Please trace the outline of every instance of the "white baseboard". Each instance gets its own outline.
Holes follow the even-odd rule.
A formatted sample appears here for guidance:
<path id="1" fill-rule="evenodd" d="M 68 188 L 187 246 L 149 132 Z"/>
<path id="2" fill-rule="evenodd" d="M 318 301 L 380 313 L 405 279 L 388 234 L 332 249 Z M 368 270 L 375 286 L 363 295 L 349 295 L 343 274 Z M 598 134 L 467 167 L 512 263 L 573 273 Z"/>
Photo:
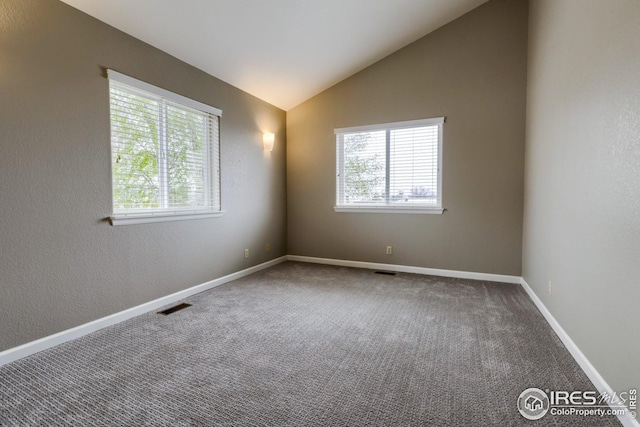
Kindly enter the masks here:
<path id="1" fill-rule="evenodd" d="M 452 270 L 439 269 L 420 267 L 378 263 L 344 260 L 293 255 L 289 255 L 288 260 L 293 261 L 332 265 L 359 268 L 391 271 L 440 276 L 498 282 L 516 284 L 520 284 L 521 276 L 515 276 Z"/>
<path id="2" fill-rule="evenodd" d="M 287 255 L 275 259 L 166 296 L 61 332 L 0 352 L 0 366 L 74 339 L 78 338 L 106 327 L 173 303 L 193 295 L 249 275 L 288 260 L 302 262 L 360 268 L 402 272 L 479 280 L 518 284 L 522 286 L 573 357 L 598 390 L 613 395 L 613 391 L 607 383 L 560 325 L 527 283 L 522 277 L 505 275 L 428 268 L 378 263 L 332 259 L 292 255 Z M 640 423 L 629 415 L 628 410 L 625 416 L 618 417 L 624 427 L 640 427 Z"/>
<path id="3" fill-rule="evenodd" d="M 606 392 L 613 396 L 613 391 L 607 383 L 560 325 L 522 277 L 494 274 L 428 268 L 388 264 L 343 260 L 311 257 L 305 256 L 289 255 L 287 260 L 294 261 L 341 266 L 370 269 L 402 272 L 460 278 L 490 281 L 516 284 L 520 284 L 527 293 L 578 364 L 600 392 Z M 640 427 L 637 419 L 631 417 L 627 409 L 625 416 L 617 416 L 624 427 Z"/>
<path id="4" fill-rule="evenodd" d="M 524 278 L 521 278 L 521 285 L 562 342 L 585 373 L 595 386 L 600 393 L 605 392 L 613 396 L 613 390 L 586 357 L 567 333 L 560 325 L 529 285 Z M 640 427 L 640 424 L 637 419 L 631 417 L 627 409 L 624 416 L 618 416 L 619 421 L 626 427 Z"/>
<path id="5" fill-rule="evenodd" d="M 0 366 L 41 351 L 88 334 L 131 318 L 173 303 L 193 295 L 248 275 L 288 260 L 286 255 L 275 259 L 189 288 L 157 299 L 125 310 L 90 322 L 13 348 L 0 352 Z"/>

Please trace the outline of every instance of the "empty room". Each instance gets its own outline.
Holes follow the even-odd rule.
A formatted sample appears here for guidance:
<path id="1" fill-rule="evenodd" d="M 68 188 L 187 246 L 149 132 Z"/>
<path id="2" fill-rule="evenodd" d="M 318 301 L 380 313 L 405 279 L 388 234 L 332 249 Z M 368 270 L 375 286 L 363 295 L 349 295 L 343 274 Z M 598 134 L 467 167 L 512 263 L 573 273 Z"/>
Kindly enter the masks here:
<path id="1" fill-rule="evenodd" d="M 640 365 L 640 0 L 0 0 L 0 426 L 548 426 L 636 426 Z"/>

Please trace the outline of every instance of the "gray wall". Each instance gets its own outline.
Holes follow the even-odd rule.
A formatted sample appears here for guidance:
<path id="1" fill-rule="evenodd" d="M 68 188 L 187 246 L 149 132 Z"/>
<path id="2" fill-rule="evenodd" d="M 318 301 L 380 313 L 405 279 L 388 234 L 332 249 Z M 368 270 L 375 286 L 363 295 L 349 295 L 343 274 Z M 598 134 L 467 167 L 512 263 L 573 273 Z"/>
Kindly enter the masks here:
<path id="1" fill-rule="evenodd" d="M 493 0 L 296 107 L 287 113 L 287 148 L 288 242 L 290 254 L 502 274 L 521 275 L 521 265 L 526 76 L 527 24 L 527 1 Z M 335 128 L 433 117 L 444 116 L 443 203 L 447 211 L 440 215 L 335 213 Z M 385 245 L 394 245 L 394 255 L 385 255 Z"/>
<path id="2" fill-rule="evenodd" d="M 621 391 L 640 386 L 640 308 L 640 54 L 640 2 L 633 0 L 600 1 L 596 0 L 536 0 L 531 2 L 530 19 L 528 85 L 523 276 L 560 324 L 614 390 Z M 548 293 L 548 280 L 553 283 L 553 296 Z"/>
<path id="3" fill-rule="evenodd" d="M 28 342 L 286 254 L 285 112 L 251 96 L 56 0 L 1 0 L 0 13 L 0 350 Z M 222 218 L 112 227 L 103 219 L 111 214 L 109 115 L 108 83 L 103 69 L 107 67 L 222 109 L 221 132 L 222 202 L 226 212 Z M 276 143 L 273 153 L 263 153 L 261 138 L 262 131 L 276 132 Z M 251 258 L 243 260 L 243 248 L 251 249 Z M 271 243 L 271 252 L 265 252 L 265 243 Z"/>

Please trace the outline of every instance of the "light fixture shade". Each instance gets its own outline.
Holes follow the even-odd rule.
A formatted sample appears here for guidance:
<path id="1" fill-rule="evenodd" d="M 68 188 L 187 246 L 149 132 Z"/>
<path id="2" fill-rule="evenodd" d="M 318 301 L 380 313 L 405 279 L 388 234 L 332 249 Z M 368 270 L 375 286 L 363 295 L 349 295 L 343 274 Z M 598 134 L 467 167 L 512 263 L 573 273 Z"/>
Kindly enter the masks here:
<path id="1" fill-rule="evenodd" d="M 275 139 L 275 135 L 272 133 L 265 133 L 264 132 L 263 137 L 264 150 L 268 151 L 272 151 L 273 149 Z"/>

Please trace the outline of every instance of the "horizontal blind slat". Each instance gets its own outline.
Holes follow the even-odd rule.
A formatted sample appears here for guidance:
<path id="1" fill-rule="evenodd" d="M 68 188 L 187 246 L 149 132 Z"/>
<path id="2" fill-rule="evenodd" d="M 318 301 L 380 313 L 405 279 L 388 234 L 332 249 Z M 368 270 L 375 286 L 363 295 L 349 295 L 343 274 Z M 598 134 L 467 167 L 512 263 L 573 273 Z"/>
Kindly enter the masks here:
<path id="1" fill-rule="evenodd" d="M 370 129 L 375 126 L 368 126 L 365 131 L 343 132 L 336 130 L 338 169 L 336 198 L 338 206 L 361 205 L 371 205 L 420 204 L 433 206 L 439 203 L 439 149 L 441 130 L 443 120 L 427 119 L 424 126 L 408 127 L 401 122 L 392 124 L 398 128 L 382 129 Z"/>
<path id="2" fill-rule="evenodd" d="M 199 111 L 125 85 L 110 80 L 111 129 L 113 200 L 114 212 L 122 213 L 136 209 L 147 209 L 151 210 L 194 207 L 220 210 L 219 173 L 219 117 L 208 112 Z M 167 191 L 161 198 L 160 191 Z"/>

